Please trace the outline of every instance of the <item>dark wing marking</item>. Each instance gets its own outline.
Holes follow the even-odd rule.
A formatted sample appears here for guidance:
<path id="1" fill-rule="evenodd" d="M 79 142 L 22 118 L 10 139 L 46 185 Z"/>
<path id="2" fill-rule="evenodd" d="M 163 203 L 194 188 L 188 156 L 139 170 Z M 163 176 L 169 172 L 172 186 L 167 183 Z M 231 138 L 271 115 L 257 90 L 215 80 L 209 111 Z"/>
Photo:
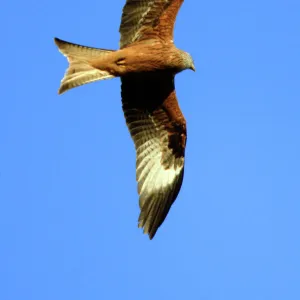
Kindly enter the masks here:
<path id="1" fill-rule="evenodd" d="M 173 40 L 173 33 L 175 20 L 183 0 L 127 0 L 123 10 L 120 28 L 119 30 L 121 35 L 120 44 L 120 49 L 136 41 L 158 37 L 168 42 Z"/>
<path id="2" fill-rule="evenodd" d="M 128 128 L 135 144 L 136 152 L 136 178 L 138 182 L 138 192 L 140 196 L 139 203 L 141 211 L 139 218 L 139 227 L 144 227 L 144 232 L 149 234 L 150 239 L 152 239 L 160 225 L 162 224 L 178 194 L 182 183 L 184 170 L 184 157 L 186 141 L 186 123 L 178 104 L 174 88 L 174 79 L 173 75 L 159 76 L 155 73 L 149 74 L 138 74 L 122 77 L 122 96 L 123 108 Z"/>

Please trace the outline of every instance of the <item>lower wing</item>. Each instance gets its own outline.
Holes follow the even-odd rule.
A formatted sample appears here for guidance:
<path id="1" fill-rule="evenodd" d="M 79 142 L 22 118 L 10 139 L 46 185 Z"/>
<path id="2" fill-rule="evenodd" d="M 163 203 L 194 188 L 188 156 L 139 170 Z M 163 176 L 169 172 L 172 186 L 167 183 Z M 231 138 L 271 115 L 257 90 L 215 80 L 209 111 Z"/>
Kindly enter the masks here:
<path id="1" fill-rule="evenodd" d="M 161 72 L 162 73 L 136 74 L 122 77 L 122 100 L 124 113 L 129 130 L 135 144 L 136 152 L 136 178 L 138 182 L 138 192 L 140 196 L 139 202 L 141 211 L 139 218 L 139 227 L 144 227 L 144 232 L 149 234 L 150 239 L 152 239 L 160 225 L 162 224 L 178 194 L 182 183 L 184 170 L 184 159 L 186 140 L 186 123 L 177 102 L 174 85 L 174 78 L 172 74 Z"/>

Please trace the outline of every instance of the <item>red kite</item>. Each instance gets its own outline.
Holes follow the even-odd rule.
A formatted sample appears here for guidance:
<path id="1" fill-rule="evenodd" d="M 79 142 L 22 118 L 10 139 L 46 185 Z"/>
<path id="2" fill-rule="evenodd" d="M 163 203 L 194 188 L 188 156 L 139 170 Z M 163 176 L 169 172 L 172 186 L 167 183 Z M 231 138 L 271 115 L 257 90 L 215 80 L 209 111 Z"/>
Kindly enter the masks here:
<path id="1" fill-rule="evenodd" d="M 62 54 L 66 56 L 69 62 L 69 67 L 61 83 L 59 94 L 78 86 L 91 82 L 114 77 L 121 77 L 121 84 L 122 105 L 127 125 L 136 148 L 136 178 L 138 183 L 139 203 L 141 212 L 138 221 L 138 226 L 144 228 L 144 232 L 152 239 L 163 222 L 178 194 L 183 180 L 186 139 L 186 121 L 179 107 L 175 91 L 174 78 L 176 74 L 186 69 L 196 70 L 191 55 L 176 48 L 173 42 L 173 31 L 176 17 L 183 0 L 127 0 L 123 10 L 120 28 L 120 49 L 115 51 L 88 47 L 70 43 L 55 38 L 55 42 Z"/>

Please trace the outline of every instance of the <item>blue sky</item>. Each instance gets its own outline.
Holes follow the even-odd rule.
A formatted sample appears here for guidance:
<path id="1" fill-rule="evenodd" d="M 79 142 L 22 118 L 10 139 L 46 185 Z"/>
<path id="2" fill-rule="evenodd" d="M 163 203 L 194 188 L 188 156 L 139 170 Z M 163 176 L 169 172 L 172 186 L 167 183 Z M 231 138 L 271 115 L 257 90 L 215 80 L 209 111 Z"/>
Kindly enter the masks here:
<path id="1" fill-rule="evenodd" d="M 0 261 L 0 299 L 29 300 L 144 299 L 267 300 L 300 299 L 300 171 L 300 55 L 300 1 L 185 1 L 177 19 L 175 34 L 176 45 L 192 54 L 198 72 L 185 71 L 176 77 L 177 96 L 188 123 L 188 142 L 186 154 L 186 169 L 183 187 L 165 222 L 152 242 L 136 227 L 139 212 L 135 178 L 135 158 L 134 147 L 126 127 L 121 107 L 119 79 L 90 84 L 58 96 L 56 91 L 68 63 L 53 44 L 53 36 L 89 46 L 117 49 L 121 11 L 124 1 L 4 1 L 0 12 L 1 44 L 1 75 L 2 96 L 0 102 L 0 232 L 1 236 Z"/>

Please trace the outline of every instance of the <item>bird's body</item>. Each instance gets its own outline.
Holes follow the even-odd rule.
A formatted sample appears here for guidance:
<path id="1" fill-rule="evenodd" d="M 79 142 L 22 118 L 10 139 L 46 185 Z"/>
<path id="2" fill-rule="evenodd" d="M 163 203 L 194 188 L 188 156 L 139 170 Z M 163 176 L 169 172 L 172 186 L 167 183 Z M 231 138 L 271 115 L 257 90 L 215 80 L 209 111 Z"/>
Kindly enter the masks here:
<path id="1" fill-rule="evenodd" d="M 139 201 L 141 212 L 139 219 L 139 227 L 144 227 L 144 231 L 152 238 L 164 220 L 180 189 L 183 177 L 186 140 L 186 122 L 177 102 L 174 83 L 174 77 L 177 73 L 187 69 L 195 70 L 192 58 L 189 54 L 176 48 L 173 42 L 173 29 L 176 16 L 183 0 L 127 0 L 124 7 L 120 29 L 121 35 L 120 50 L 111 50 L 92 48 L 66 42 L 59 39 L 54 39 L 60 51 L 68 58 L 70 65 L 62 81 L 59 93 L 62 93 L 72 88 L 86 83 L 108 78 L 121 77 L 122 85 L 122 105 L 128 128 L 134 141 L 137 155 L 136 168 L 136 176 L 138 183 Z"/>
<path id="2" fill-rule="evenodd" d="M 139 42 L 135 44 L 111 53 L 107 58 L 96 58 L 91 63 L 95 68 L 107 70 L 116 76 L 123 76 L 131 73 L 146 72 L 150 72 L 164 70 L 172 70 L 175 74 L 179 70 L 184 68 L 180 64 L 181 51 L 176 48 L 173 44 L 164 44 L 155 40 L 151 43 Z M 174 57 L 177 63 L 174 65 Z"/>

